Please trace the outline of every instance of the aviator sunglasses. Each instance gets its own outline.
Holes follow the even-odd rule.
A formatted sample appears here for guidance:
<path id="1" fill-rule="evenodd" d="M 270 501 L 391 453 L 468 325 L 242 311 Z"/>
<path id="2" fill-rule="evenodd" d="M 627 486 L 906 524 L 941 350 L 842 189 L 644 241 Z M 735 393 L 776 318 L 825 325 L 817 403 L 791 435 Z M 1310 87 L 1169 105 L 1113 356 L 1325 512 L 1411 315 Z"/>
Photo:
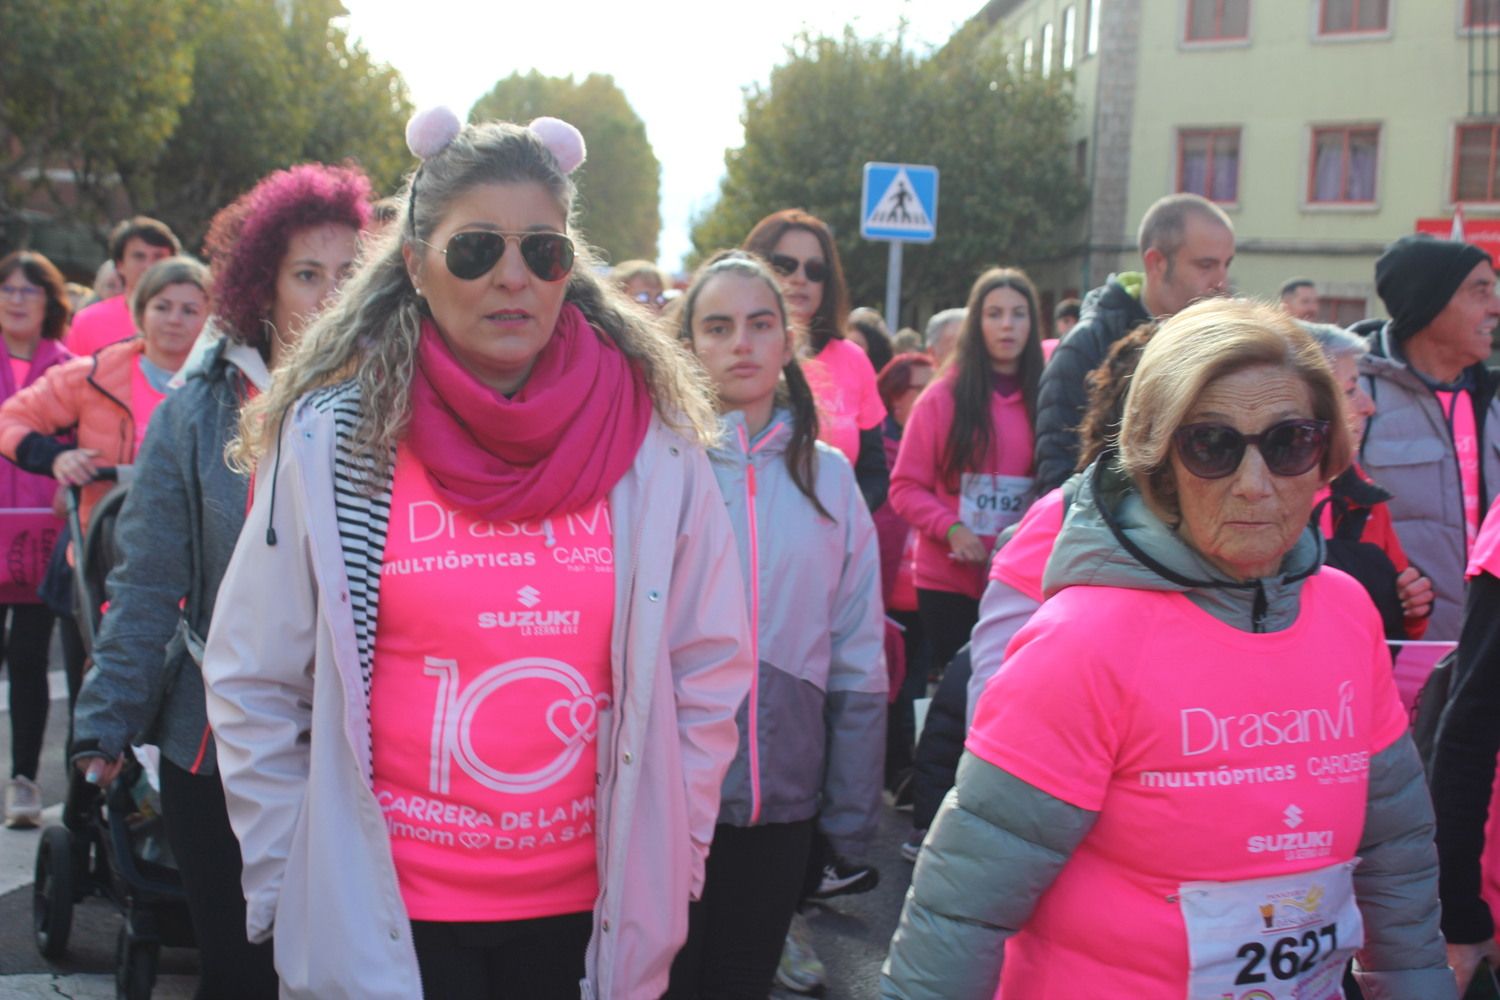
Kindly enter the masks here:
<path id="1" fill-rule="evenodd" d="M 575 255 L 573 242 L 566 235 L 554 232 L 513 233 L 485 230 L 470 230 L 454 234 L 442 248 L 421 240 L 423 244 L 443 254 L 450 274 L 461 280 L 476 280 L 489 273 L 503 256 L 509 241 L 516 240 L 524 263 L 530 272 L 544 282 L 560 281 L 571 272 Z"/>
<path id="2" fill-rule="evenodd" d="M 1229 426 L 1215 423 L 1199 423 L 1182 426 L 1173 436 L 1179 458 L 1183 466 L 1197 478 L 1212 480 L 1227 477 L 1238 469 L 1248 446 L 1255 445 L 1271 474 L 1281 477 L 1294 477 L 1306 473 L 1322 460 L 1328 445 L 1328 421 L 1312 419 L 1290 419 L 1273 424 L 1259 434 L 1247 435 Z"/>
<path id="3" fill-rule="evenodd" d="M 824 261 L 816 259 L 801 260 L 788 255 L 774 254 L 769 257 L 770 266 L 783 277 L 791 277 L 801 266 L 808 281 L 820 284 L 827 279 L 829 272 L 828 266 Z"/>

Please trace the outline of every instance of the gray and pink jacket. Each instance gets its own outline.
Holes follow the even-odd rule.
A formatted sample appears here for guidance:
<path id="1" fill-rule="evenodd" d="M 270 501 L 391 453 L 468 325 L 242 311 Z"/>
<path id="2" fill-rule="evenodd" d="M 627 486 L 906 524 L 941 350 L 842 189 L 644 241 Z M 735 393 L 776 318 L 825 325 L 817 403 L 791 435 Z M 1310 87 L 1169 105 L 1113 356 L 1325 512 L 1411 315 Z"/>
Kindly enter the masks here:
<path id="1" fill-rule="evenodd" d="M 778 410 L 762 433 L 750 440 L 741 414 L 726 415 L 724 441 L 709 453 L 734 529 L 754 631 L 759 668 L 744 704 L 739 708 L 739 748 L 724 783 L 719 822 L 739 826 L 800 821 L 817 816 L 819 827 L 841 856 L 861 859 L 877 826 L 883 770 L 887 699 L 878 545 L 871 517 L 847 460 L 834 448 L 818 443 L 815 492 L 833 520 L 822 517 L 792 479 L 784 458 L 792 424 L 788 412 Z"/>
<path id="2" fill-rule="evenodd" d="M 422 996 L 418 965 L 382 813 L 373 792 L 368 697 L 381 561 L 389 515 L 390 479 L 372 493 L 356 486 L 349 436 L 361 412 L 357 386 L 347 382 L 308 396 L 287 421 L 276 454 L 260 468 L 254 504 L 222 584 L 202 669 L 231 823 L 241 844 L 249 937 L 256 942 L 273 936 L 283 998 L 406 1000 Z M 599 715 L 597 774 L 598 892 L 580 992 L 584 1000 L 654 1000 L 665 991 L 672 959 L 686 937 L 688 902 L 700 894 L 724 776 L 737 746 L 735 719 L 754 673 L 746 606 L 729 523 L 702 450 L 654 417 L 632 467 L 609 493 L 614 537 L 616 602 L 610 654 L 615 707 Z"/>

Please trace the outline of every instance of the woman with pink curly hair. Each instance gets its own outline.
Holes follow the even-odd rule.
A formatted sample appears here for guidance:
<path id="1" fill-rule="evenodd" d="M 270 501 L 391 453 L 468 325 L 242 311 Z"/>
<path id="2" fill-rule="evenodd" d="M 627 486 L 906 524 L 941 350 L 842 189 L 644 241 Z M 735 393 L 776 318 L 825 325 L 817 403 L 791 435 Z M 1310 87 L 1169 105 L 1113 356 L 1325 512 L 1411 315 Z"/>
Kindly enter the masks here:
<path id="1" fill-rule="evenodd" d="M 161 793 L 167 837 L 181 872 L 201 958 L 200 998 L 273 998 L 278 991 L 270 944 L 247 941 L 240 850 L 229 823 L 205 706 L 200 657 L 222 577 L 246 517 L 249 480 L 224 460 L 244 402 L 269 387 L 270 373 L 352 268 L 360 231 L 369 221 L 370 182 L 355 168 L 305 164 L 269 175 L 214 218 L 206 242 L 214 277 L 213 340 L 181 387 L 158 408 L 137 459 L 138 475 L 116 525 L 116 543 L 122 558 L 107 582 L 110 605 L 94 650 L 94 668 L 78 697 L 71 757 L 88 782 L 105 785 L 118 774 L 126 746 L 147 741 L 161 747 Z"/>

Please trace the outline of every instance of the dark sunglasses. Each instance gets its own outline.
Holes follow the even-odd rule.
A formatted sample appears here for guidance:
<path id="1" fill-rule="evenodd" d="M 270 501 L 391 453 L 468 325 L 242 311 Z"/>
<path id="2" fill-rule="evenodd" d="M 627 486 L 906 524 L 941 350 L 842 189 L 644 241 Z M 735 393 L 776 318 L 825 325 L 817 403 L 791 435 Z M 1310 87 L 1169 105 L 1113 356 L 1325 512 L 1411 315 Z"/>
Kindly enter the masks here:
<path id="1" fill-rule="evenodd" d="M 773 254 L 769 259 L 770 266 L 783 277 L 791 276 L 801 267 L 808 281 L 821 284 L 826 280 L 829 274 L 829 267 L 824 261 L 816 259 L 800 260 L 789 255 Z"/>
<path id="2" fill-rule="evenodd" d="M 461 280 L 476 280 L 489 273 L 502 258 L 509 240 L 517 240 L 523 261 L 530 272 L 542 281 L 553 282 L 563 279 L 571 272 L 575 254 L 573 243 L 565 234 L 551 232 L 507 233 L 487 230 L 470 230 L 454 234 L 442 249 L 424 241 L 418 241 L 444 255 L 449 272 Z"/>
<path id="3" fill-rule="evenodd" d="M 1181 464 L 1197 478 L 1212 480 L 1226 477 L 1238 470 L 1248 445 L 1255 445 L 1271 474 L 1282 477 L 1294 477 L 1306 473 L 1321 461 L 1327 451 L 1329 422 L 1323 420 L 1291 419 L 1276 423 L 1256 435 L 1246 435 L 1227 425 L 1212 423 L 1189 424 L 1176 431 L 1173 438 Z"/>

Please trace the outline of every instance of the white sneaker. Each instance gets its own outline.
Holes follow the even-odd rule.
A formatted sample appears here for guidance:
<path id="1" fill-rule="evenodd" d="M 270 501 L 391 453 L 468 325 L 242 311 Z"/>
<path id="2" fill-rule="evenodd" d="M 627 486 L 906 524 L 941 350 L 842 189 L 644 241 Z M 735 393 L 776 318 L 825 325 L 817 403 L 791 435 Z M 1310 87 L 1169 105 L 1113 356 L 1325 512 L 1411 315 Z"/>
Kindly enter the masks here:
<path id="1" fill-rule="evenodd" d="M 7 783 L 4 796 L 5 818 L 6 827 L 14 829 L 29 829 L 39 826 L 42 809 L 42 799 L 40 787 L 32 780 L 18 775 Z"/>
<path id="2" fill-rule="evenodd" d="M 823 987 L 826 977 L 826 969 L 814 951 L 811 941 L 811 931 L 801 913 L 794 915 L 774 979 L 775 984 L 794 993 L 805 994 L 815 993 Z"/>

